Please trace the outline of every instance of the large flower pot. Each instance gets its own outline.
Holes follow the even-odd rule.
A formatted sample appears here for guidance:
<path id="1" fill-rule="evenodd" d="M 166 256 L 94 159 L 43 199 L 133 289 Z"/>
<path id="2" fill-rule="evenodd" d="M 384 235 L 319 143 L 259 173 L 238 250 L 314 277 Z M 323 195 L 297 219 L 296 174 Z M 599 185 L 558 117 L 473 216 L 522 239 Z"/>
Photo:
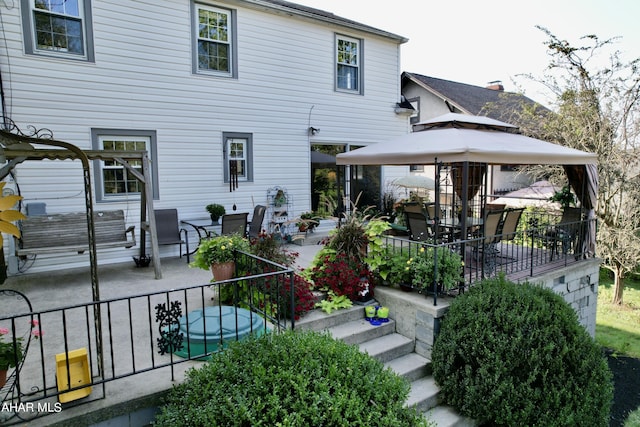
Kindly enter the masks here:
<path id="1" fill-rule="evenodd" d="M 228 280 L 233 278 L 235 273 L 235 261 L 229 261 L 229 262 L 213 264 L 211 266 L 211 271 L 213 275 L 213 279 L 216 281 Z"/>
<path id="2" fill-rule="evenodd" d="M 7 374 L 7 369 L 1 369 L 0 372 L 0 388 L 1 388 L 6 384 Z"/>

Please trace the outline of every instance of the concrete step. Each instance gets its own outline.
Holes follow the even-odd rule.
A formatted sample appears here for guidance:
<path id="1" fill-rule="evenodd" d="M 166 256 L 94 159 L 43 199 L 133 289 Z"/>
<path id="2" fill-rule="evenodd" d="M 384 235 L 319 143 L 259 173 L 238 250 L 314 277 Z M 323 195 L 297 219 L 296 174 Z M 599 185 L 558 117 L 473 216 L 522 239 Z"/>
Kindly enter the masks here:
<path id="1" fill-rule="evenodd" d="M 361 343 L 359 347 L 361 351 L 367 353 L 371 356 L 384 363 L 409 354 L 414 351 L 415 346 L 414 341 L 394 332 L 395 333 L 390 334 Z"/>
<path id="2" fill-rule="evenodd" d="M 396 333 L 393 319 L 381 325 L 374 326 L 364 319 L 364 307 L 359 305 L 346 309 L 341 309 L 329 314 L 317 309 L 306 314 L 296 325 L 296 329 L 304 329 L 318 331 L 328 331 L 335 339 L 340 339 L 349 344 L 357 344 L 360 350 L 381 361 L 388 367 L 411 382 L 411 389 L 406 405 L 414 407 L 438 427 L 474 427 L 478 425 L 472 420 L 457 414 L 453 408 L 445 406 L 438 406 L 438 399 L 439 389 L 431 376 L 432 372 L 431 361 L 415 353 L 415 344 L 413 340 Z"/>
<path id="3" fill-rule="evenodd" d="M 459 415 L 452 407 L 439 405 L 429 409 L 422 414 L 429 420 L 433 422 L 439 427 L 475 427 L 479 424 L 473 420 Z"/>
<path id="4" fill-rule="evenodd" d="M 389 361 L 385 363 L 385 366 L 391 368 L 394 372 L 410 381 L 414 381 L 423 377 L 430 375 L 432 372 L 431 361 L 415 353 L 411 353 Z"/>
<path id="5" fill-rule="evenodd" d="M 407 402 L 407 406 L 411 407 L 415 407 L 418 412 L 424 412 L 438 405 L 438 399 L 439 389 L 436 384 L 434 379 L 430 376 L 427 377 L 424 377 L 411 382 L 411 390 Z"/>
<path id="6" fill-rule="evenodd" d="M 295 325 L 296 329 L 304 330 L 323 331 L 338 325 L 360 319 L 364 319 L 364 307 L 359 305 L 354 304 L 352 307 L 345 309 L 340 309 L 328 314 L 320 309 L 316 309 L 305 314 Z"/>
<path id="7" fill-rule="evenodd" d="M 372 325 L 371 323 L 363 318 L 334 326 L 328 329 L 330 333 L 334 338 L 339 339 L 349 344 L 360 344 L 395 332 L 395 322 L 391 320 L 390 321 L 377 326 Z"/>

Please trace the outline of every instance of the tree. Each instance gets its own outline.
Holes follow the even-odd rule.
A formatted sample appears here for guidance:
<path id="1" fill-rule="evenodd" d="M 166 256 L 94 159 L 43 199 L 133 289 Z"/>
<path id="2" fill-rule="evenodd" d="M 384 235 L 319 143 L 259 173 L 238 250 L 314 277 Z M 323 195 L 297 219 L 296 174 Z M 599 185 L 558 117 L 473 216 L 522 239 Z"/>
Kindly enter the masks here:
<path id="1" fill-rule="evenodd" d="M 581 40 L 583 45 L 576 47 L 558 38 L 545 28 L 537 27 L 549 37 L 546 43 L 551 59 L 548 67 L 542 78 L 528 77 L 546 86 L 556 97 L 553 113 L 545 115 L 544 121 L 520 119 L 521 123 L 538 123 L 529 129 L 522 130 L 537 137 L 582 150 L 596 153 L 598 157 L 599 188 L 596 215 L 598 223 L 597 246 L 597 255 L 603 259 L 603 266 L 614 273 L 614 304 L 623 304 L 624 279 L 640 264 L 640 140 L 640 81 L 639 58 L 629 62 L 623 62 L 621 53 L 614 49 L 615 38 L 602 41 L 595 35 L 584 36 Z M 537 113 L 523 109 L 520 114 L 529 115 Z M 608 53 L 603 66 L 597 64 Z"/>

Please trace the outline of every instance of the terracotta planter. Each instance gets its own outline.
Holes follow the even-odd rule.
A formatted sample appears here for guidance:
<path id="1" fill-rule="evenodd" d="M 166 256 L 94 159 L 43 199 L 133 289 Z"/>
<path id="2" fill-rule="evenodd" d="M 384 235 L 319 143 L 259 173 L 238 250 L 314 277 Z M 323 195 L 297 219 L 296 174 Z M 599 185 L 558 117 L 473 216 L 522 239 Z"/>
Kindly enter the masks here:
<path id="1" fill-rule="evenodd" d="M 2 388 L 6 383 L 7 375 L 7 371 L 5 368 L 4 370 L 0 370 L 0 388 Z"/>
<path id="2" fill-rule="evenodd" d="M 234 277 L 235 271 L 235 261 L 229 261 L 229 262 L 214 264 L 211 265 L 211 270 L 213 277 L 215 281 L 219 281 L 231 279 Z"/>

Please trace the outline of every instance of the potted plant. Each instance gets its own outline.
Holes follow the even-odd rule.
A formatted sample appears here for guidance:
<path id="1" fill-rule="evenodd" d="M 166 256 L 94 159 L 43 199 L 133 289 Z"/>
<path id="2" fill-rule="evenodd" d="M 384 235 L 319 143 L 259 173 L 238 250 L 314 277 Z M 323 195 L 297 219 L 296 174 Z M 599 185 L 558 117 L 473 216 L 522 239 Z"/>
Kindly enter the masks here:
<path id="1" fill-rule="evenodd" d="M 296 224 L 301 232 L 308 231 L 312 232 L 318 224 L 318 220 L 316 216 L 311 212 L 305 212 L 300 215 L 299 220 Z"/>
<path id="2" fill-rule="evenodd" d="M 397 250 L 388 255 L 388 280 L 393 284 L 397 284 L 401 290 L 409 292 L 413 290 L 411 265 L 413 261 L 413 257 L 411 257 L 407 251 Z"/>
<path id="3" fill-rule="evenodd" d="M 434 279 L 437 284 L 438 291 L 441 291 L 453 288 L 463 279 L 463 264 L 461 256 L 457 253 L 445 247 L 421 247 L 416 255 L 411 260 L 409 268 L 413 286 L 422 291 L 432 291 Z"/>
<path id="4" fill-rule="evenodd" d="M 330 231 L 329 238 L 326 247 L 338 253 L 344 253 L 362 263 L 366 263 L 372 261 L 372 257 L 367 258 L 367 254 L 370 249 L 375 252 L 374 257 L 378 255 L 383 246 L 382 236 L 386 230 L 390 228 L 387 222 L 376 216 L 370 213 L 374 206 L 370 206 L 361 211 L 357 207 L 357 205 L 360 195 L 356 201 L 352 203 L 351 211 L 343 214 L 343 216 L 338 227 Z"/>
<path id="5" fill-rule="evenodd" d="M 10 331 L 8 328 L 0 327 L 0 387 L 4 386 L 6 382 L 8 369 L 16 366 L 21 363 L 24 356 L 25 349 L 24 342 L 24 337 L 13 338 L 9 338 Z M 36 320 L 31 320 L 31 336 L 36 339 L 40 337 L 42 333 L 39 327 L 39 322 Z"/>
<path id="6" fill-rule="evenodd" d="M 231 279 L 235 271 L 235 251 L 240 251 L 249 252 L 250 246 L 248 240 L 236 233 L 231 235 L 215 236 L 201 241 L 192 261 L 189 266 L 212 271 L 214 281 L 218 281 Z"/>
<path id="7" fill-rule="evenodd" d="M 220 217 L 224 215 L 226 211 L 223 205 L 213 203 L 215 204 L 210 204 L 206 205 L 206 209 L 209 213 L 213 223 L 217 223 L 218 222 Z"/>

